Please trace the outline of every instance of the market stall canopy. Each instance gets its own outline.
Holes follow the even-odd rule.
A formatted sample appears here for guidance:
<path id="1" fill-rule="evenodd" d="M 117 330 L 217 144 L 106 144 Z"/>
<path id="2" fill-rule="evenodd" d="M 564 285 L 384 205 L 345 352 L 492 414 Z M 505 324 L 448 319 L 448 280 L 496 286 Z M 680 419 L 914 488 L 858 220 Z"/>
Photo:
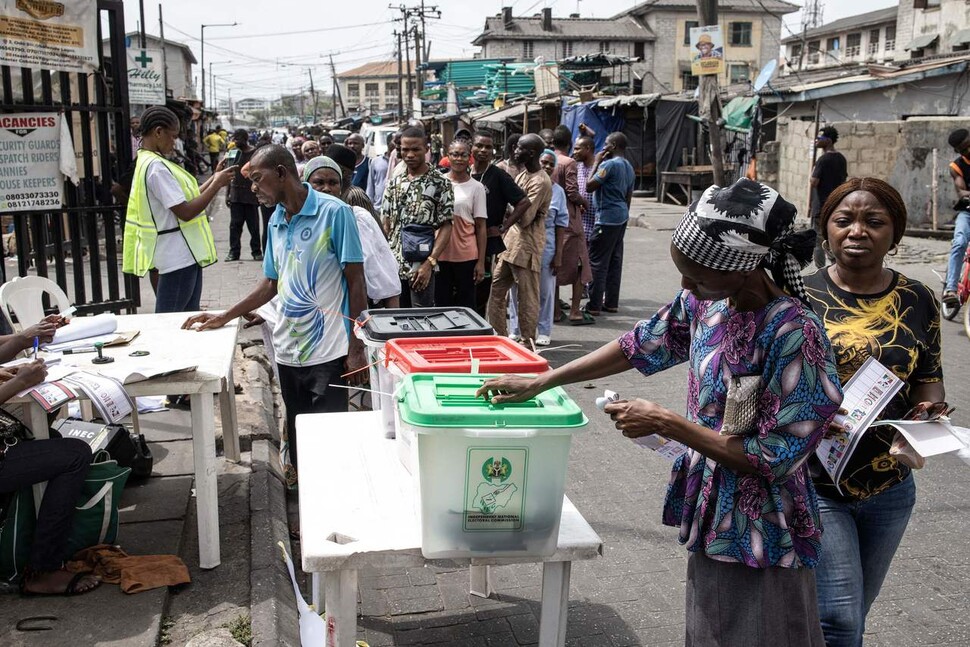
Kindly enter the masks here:
<path id="1" fill-rule="evenodd" d="M 475 123 L 503 124 L 510 119 L 521 118 L 527 109 L 529 114 L 540 112 L 542 108 L 540 104 L 534 103 L 518 103 L 484 115 L 477 118 Z"/>

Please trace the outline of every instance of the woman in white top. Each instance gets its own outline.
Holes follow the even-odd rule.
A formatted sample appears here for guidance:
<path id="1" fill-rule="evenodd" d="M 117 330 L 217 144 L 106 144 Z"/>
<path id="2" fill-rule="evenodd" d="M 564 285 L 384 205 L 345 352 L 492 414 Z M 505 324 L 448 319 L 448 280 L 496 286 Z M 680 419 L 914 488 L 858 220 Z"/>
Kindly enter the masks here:
<path id="1" fill-rule="evenodd" d="M 447 151 L 451 169 L 447 176 L 454 186 L 454 209 L 453 224 L 449 244 L 438 260 L 438 273 L 435 280 L 435 306 L 460 306 L 476 308 L 475 285 L 483 279 L 486 243 L 486 228 L 487 216 L 485 187 L 470 175 L 470 144 L 464 140 L 454 140 Z"/>
<path id="2" fill-rule="evenodd" d="M 203 212 L 219 190 L 229 184 L 236 170 L 232 167 L 217 171 L 200 187 L 198 196 L 189 201 L 173 174 L 161 160 L 152 161 L 142 181 L 137 173 L 134 182 L 144 181 L 152 218 L 159 233 L 155 246 L 153 264 L 159 273 L 155 313 L 195 311 L 200 309 L 202 282 L 202 268 L 197 262 L 183 236 L 179 234 L 179 220 L 190 221 Z M 179 120 L 175 113 L 163 106 L 151 106 L 141 116 L 141 150 L 150 152 L 162 157 L 168 157 L 173 151 L 180 132 Z"/>
<path id="3" fill-rule="evenodd" d="M 374 304 L 388 308 L 399 308 L 399 297 L 401 290 L 401 283 L 398 274 L 398 265 L 379 225 L 369 211 L 362 207 L 352 206 L 359 232 L 364 259 L 363 263 L 368 300 Z M 326 156 L 319 156 L 307 161 L 304 167 L 303 178 L 315 190 L 341 199 L 350 184 L 351 179 L 350 175 L 345 176 L 337 162 Z"/>

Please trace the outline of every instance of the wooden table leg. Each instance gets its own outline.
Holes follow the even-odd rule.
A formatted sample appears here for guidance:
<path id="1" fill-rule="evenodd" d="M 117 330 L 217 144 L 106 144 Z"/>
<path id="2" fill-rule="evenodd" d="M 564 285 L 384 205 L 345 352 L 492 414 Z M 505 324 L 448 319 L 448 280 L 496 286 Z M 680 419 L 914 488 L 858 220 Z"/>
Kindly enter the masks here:
<path id="1" fill-rule="evenodd" d="M 217 475 L 215 445 L 214 412 L 213 393 L 201 393 L 191 395 L 191 411 L 196 499 L 198 524 L 200 567 L 204 569 L 214 568 L 220 564 L 220 540 Z"/>
<path id="2" fill-rule="evenodd" d="M 567 616 L 571 566 L 571 562 L 545 562 L 543 566 L 542 593 L 539 636 L 539 647 L 564 647 L 566 636 Z"/>
<path id="3" fill-rule="evenodd" d="M 226 387 L 219 395 L 224 454 L 227 459 L 237 463 L 241 458 L 236 407 L 234 382 L 231 374 L 227 379 Z"/>
<path id="4" fill-rule="evenodd" d="M 356 639 L 357 579 L 357 569 L 352 569 L 337 571 L 332 571 L 324 573 L 324 588 L 327 630 L 328 635 L 326 644 L 342 647 L 355 645 Z"/>

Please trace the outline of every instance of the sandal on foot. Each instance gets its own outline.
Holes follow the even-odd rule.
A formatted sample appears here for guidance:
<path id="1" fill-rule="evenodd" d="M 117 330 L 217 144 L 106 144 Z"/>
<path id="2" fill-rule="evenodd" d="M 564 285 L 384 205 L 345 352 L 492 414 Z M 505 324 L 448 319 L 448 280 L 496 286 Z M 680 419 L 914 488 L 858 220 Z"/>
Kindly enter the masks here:
<path id="1" fill-rule="evenodd" d="M 93 576 L 89 571 L 82 573 L 75 573 L 68 583 L 63 591 L 47 593 L 27 590 L 27 576 L 21 579 L 20 586 L 20 596 L 25 597 L 60 596 L 69 597 L 91 592 L 99 587 L 102 583 L 100 579 L 95 578 L 95 584 L 89 588 L 81 590 L 77 587 L 85 577 Z"/>
<path id="2" fill-rule="evenodd" d="M 589 313 L 584 311 L 581 318 L 575 319 L 570 318 L 569 321 L 570 325 L 575 326 L 579 326 L 595 324 L 595 320 L 593 316 Z"/>

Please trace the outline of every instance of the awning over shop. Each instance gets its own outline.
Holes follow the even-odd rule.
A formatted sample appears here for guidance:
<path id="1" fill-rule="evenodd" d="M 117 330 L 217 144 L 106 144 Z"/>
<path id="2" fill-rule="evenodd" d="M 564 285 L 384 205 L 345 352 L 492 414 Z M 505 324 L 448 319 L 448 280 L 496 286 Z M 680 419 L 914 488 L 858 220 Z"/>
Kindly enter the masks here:
<path id="1" fill-rule="evenodd" d="M 939 36 L 938 34 L 924 34 L 913 39 L 904 49 L 908 51 L 927 48 L 934 44 L 938 40 Z"/>
<path id="2" fill-rule="evenodd" d="M 521 118 L 527 109 L 530 114 L 540 112 L 542 108 L 540 104 L 534 103 L 519 103 L 514 105 L 510 106 L 476 118 L 476 123 L 480 123 L 503 124 L 510 119 Z"/>
<path id="3" fill-rule="evenodd" d="M 955 46 L 967 44 L 970 44 L 970 28 L 966 28 L 968 29 L 963 29 L 956 32 L 951 42 L 951 45 Z"/>

